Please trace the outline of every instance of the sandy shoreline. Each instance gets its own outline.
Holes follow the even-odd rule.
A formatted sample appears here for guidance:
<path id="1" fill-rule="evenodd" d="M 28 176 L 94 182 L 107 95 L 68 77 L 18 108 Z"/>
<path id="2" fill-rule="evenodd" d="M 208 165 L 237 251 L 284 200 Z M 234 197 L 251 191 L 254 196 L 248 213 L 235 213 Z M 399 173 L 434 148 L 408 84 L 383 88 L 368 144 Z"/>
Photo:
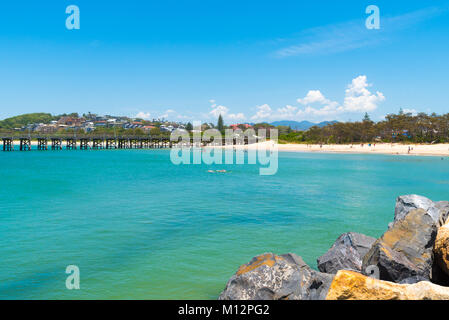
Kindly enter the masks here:
<path id="1" fill-rule="evenodd" d="M 333 153 L 360 154 L 377 154 L 400 155 L 433 156 L 449 156 L 449 144 L 436 144 L 432 145 L 428 144 L 417 144 L 377 143 L 375 144 L 352 144 L 333 145 L 325 144 L 321 145 L 317 144 L 277 144 L 276 146 L 279 152 L 310 152 Z M 259 148 L 264 148 L 272 147 L 273 143 L 269 141 L 256 144 L 234 146 L 235 149 L 253 150 Z M 232 146 L 225 146 L 224 148 L 232 148 Z"/>
<path id="2" fill-rule="evenodd" d="M 317 144 L 277 144 L 276 146 L 279 152 L 310 152 L 333 153 L 362 154 L 377 154 L 400 155 L 434 156 L 449 156 L 449 144 L 419 144 L 378 143 L 374 144 L 351 144 L 333 145 L 325 144 L 321 145 Z M 260 148 L 266 148 L 273 147 L 273 142 L 269 141 L 248 145 L 226 146 L 208 146 L 204 148 L 223 148 L 227 149 L 232 148 L 240 150 L 254 150 Z M 37 141 L 31 141 L 32 146 L 37 146 Z M 66 147 L 66 142 L 62 141 L 62 147 Z M 15 141 L 15 150 L 18 146 L 17 141 Z M 49 150 L 51 145 L 49 142 L 48 146 Z"/>

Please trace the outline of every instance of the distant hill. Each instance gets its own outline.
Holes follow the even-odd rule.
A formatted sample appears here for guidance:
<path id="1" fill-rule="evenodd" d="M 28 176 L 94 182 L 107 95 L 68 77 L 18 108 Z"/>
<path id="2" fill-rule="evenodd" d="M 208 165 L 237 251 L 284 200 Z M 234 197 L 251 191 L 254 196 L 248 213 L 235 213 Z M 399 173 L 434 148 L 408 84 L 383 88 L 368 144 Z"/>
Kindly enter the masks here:
<path id="1" fill-rule="evenodd" d="M 337 123 L 339 121 L 324 121 L 319 123 L 315 123 L 308 121 L 303 121 L 299 122 L 297 121 L 283 120 L 281 121 L 277 121 L 270 123 L 271 125 L 278 126 L 289 126 L 291 129 L 296 130 L 304 131 L 314 126 L 323 127 L 328 125 Z"/>
<path id="2" fill-rule="evenodd" d="M 47 113 L 33 113 L 29 114 L 25 114 L 5 119 L 1 121 L 0 122 L 0 128 L 4 128 L 11 129 L 18 127 L 21 127 L 31 123 L 48 123 L 54 119 L 54 118 L 51 114 Z"/>

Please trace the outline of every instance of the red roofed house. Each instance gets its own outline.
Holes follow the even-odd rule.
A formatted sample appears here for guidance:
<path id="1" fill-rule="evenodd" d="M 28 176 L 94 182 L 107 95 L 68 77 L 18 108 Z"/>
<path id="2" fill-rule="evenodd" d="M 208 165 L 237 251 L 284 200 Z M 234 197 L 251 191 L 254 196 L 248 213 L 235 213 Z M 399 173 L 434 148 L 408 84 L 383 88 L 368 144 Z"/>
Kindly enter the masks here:
<path id="1" fill-rule="evenodd" d="M 234 130 L 245 128 L 244 129 L 252 128 L 252 126 L 248 124 L 233 124 L 229 126 L 231 127 L 229 128 L 232 128 Z"/>

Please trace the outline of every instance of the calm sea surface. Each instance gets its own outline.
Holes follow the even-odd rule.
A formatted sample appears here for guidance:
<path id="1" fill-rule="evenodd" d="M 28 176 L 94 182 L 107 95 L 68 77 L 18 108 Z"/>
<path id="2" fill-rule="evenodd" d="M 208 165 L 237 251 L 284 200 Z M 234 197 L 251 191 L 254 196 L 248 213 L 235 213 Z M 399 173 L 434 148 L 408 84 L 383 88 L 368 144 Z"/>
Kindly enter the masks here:
<path id="1" fill-rule="evenodd" d="M 95 299 L 216 299 L 230 277 L 242 263 L 247 263 L 253 256 L 266 252 L 282 253 L 293 252 L 303 257 L 310 266 L 316 269 L 316 258 L 325 252 L 342 232 L 354 231 L 377 237 L 382 234 L 393 217 L 395 199 L 398 195 L 416 193 L 437 200 L 449 200 L 449 158 L 423 157 L 294 153 L 280 153 L 278 174 L 271 176 L 260 176 L 256 165 L 172 165 L 167 150 L 135 150 L 0 152 L 0 299 Z M 67 290 L 65 268 L 69 265 L 78 265 L 81 275 L 81 290 Z M 228 169 L 229 173 L 207 173 L 208 169 Z"/>

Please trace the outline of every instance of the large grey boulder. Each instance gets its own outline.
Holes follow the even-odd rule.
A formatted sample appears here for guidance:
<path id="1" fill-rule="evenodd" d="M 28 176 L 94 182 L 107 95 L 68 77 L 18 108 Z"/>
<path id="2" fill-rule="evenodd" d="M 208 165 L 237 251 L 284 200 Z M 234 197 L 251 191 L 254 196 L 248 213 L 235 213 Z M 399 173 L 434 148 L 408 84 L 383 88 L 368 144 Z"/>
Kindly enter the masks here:
<path id="1" fill-rule="evenodd" d="M 394 223 L 405 218 L 405 217 L 411 210 L 418 209 L 422 209 L 437 223 L 439 222 L 441 215 L 441 211 L 437 204 L 431 200 L 425 197 L 417 195 L 405 195 L 397 198 L 396 202 L 394 219 Z M 444 202 L 440 204 L 440 208 L 444 207 Z"/>
<path id="2" fill-rule="evenodd" d="M 362 234 L 350 232 L 349 233 L 345 233 L 340 236 L 326 253 L 317 259 L 318 268 L 321 272 L 335 274 L 340 270 L 351 270 L 361 272 L 362 270 L 362 259 L 368 252 L 376 240 L 376 239 Z"/>
<path id="3" fill-rule="evenodd" d="M 380 279 L 399 283 L 403 281 L 409 282 L 413 279 L 425 279 L 430 280 L 432 276 L 433 258 L 433 248 L 438 228 L 438 220 L 423 209 L 412 209 L 403 218 L 398 220 L 375 242 L 370 250 L 363 259 L 362 269 L 365 270 L 370 266 L 374 266 L 378 267 L 380 274 Z"/>
<path id="4" fill-rule="evenodd" d="M 323 300 L 326 296 L 334 275 L 324 274 L 311 269 L 300 257 L 294 254 L 287 254 L 278 256 L 271 253 L 267 253 L 254 258 L 247 264 L 241 266 L 235 274 L 231 277 L 219 298 L 221 300 L 278 300 L 282 299 L 295 300 Z"/>

